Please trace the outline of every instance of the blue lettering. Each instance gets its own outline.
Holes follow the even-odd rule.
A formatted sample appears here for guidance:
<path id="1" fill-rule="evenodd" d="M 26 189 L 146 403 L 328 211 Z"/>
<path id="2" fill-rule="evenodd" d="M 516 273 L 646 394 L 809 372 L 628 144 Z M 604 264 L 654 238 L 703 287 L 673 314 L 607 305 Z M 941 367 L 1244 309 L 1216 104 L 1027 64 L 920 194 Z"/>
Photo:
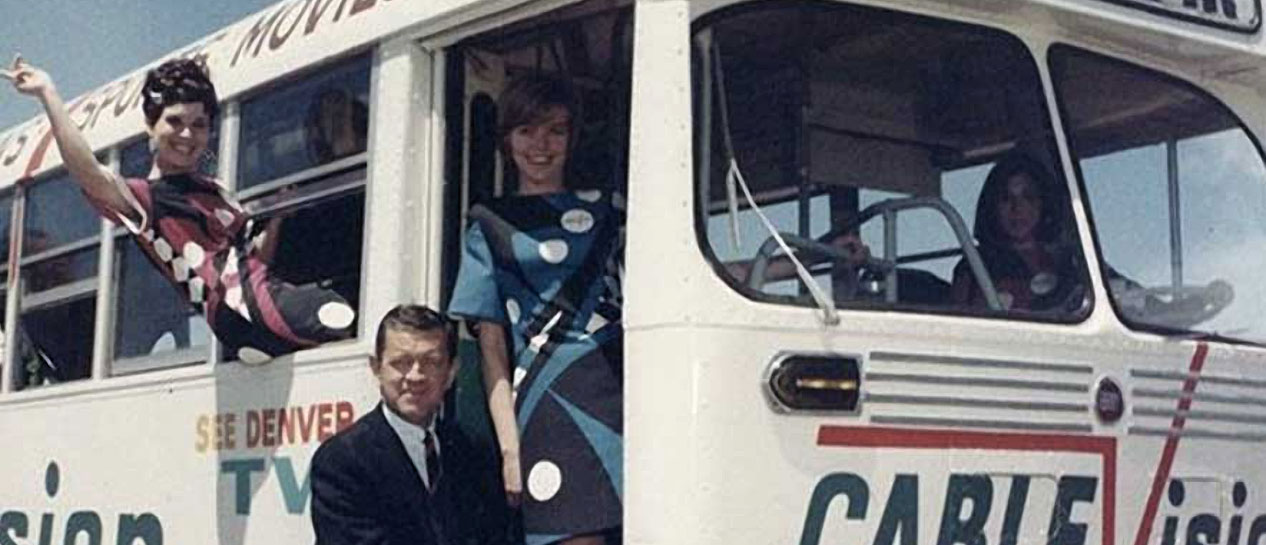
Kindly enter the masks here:
<path id="1" fill-rule="evenodd" d="M 235 504 L 235 512 L 240 515 L 250 515 L 251 496 L 250 491 L 252 473 L 265 471 L 265 460 L 261 458 L 248 458 L 236 460 L 226 460 L 221 463 L 221 474 L 234 474 Z"/>
<path id="2" fill-rule="evenodd" d="M 992 482 L 986 474 L 966 475 L 952 474 L 949 479 L 937 545 L 986 545 L 986 540 L 983 530 L 992 505 L 993 491 Z M 966 518 L 962 518 L 964 503 L 971 501 L 971 512 Z"/>
<path id="3" fill-rule="evenodd" d="M 292 514 L 303 514 L 311 492 L 311 486 L 310 475 L 306 474 L 302 483 L 298 483 L 292 460 L 286 456 L 274 459 L 274 465 L 283 496 L 288 512 Z"/>
<path id="4" fill-rule="evenodd" d="M 867 484 L 863 479 L 852 473 L 836 473 L 825 476 L 815 488 L 811 498 L 800 541 L 800 545 L 819 545 L 829 503 L 837 496 L 844 495 L 848 498 L 846 517 L 853 520 L 865 519 L 869 501 L 869 490 Z"/>

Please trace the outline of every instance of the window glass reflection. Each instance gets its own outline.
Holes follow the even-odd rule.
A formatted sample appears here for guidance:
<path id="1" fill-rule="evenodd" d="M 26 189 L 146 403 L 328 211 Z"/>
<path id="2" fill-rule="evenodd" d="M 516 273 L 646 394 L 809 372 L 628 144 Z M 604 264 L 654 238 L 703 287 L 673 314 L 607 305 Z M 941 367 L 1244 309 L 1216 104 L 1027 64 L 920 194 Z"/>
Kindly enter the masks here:
<path id="1" fill-rule="evenodd" d="M 238 189 L 247 189 L 280 177 L 365 151 L 368 131 L 369 77 L 370 66 L 369 57 L 363 56 L 243 102 L 241 109 L 241 148 L 239 152 Z"/>

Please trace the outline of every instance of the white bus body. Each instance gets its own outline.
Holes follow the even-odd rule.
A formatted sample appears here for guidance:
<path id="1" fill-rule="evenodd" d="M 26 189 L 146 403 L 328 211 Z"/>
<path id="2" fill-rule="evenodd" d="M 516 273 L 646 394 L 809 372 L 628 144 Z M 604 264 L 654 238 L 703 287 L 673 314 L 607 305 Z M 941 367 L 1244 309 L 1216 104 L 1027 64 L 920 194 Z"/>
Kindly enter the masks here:
<path id="1" fill-rule="evenodd" d="M 728 0 L 544 1 L 286 0 L 177 52 L 206 58 L 223 101 L 215 174 L 253 210 L 348 211 L 358 249 L 312 281 L 341 285 L 359 298 L 358 336 L 251 368 L 228 362 L 191 317 L 176 336 L 131 346 L 148 296 L 132 296 L 125 235 L 103 220 L 89 233 L 57 238 L 59 217 L 44 203 L 67 203 L 79 193 L 38 190 L 66 184 L 43 117 L 0 133 L 0 196 L 9 228 L 4 332 L 26 323 L 34 339 L 76 339 L 76 375 L 60 381 L 24 367 L 19 335 L 7 335 L 0 395 L 0 544 L 310 543 L 308 464 L 318 443 L 373 408 L 379 397 L 367 365 L 378 318 L 398 302 L 446 303 L 467 204 L 505 190 L 500 168 L 472 174 L 497 148 L 480 139 L 478 96 L 493 96 L 516 69 L 567 66 L 581 88 L 629 95 L 594 109 L 628 202 L 625 302 L 625 540 L 630 543 L 954 545 L 1266 545 L 1266 321 L 1257 310 L 1264 284 L 1233 275 L 1234 300 L 1200 305 L 1211 316 L 1177 328 L 1125 310 L 1115 272 L 1152 287 L 1158 301 L 1175 302 L 1180 291 L 1215 300 L 1213 281 L 1261 263 L 1263 160 L 1258 141 L 1266 131 L 1266 49 L 1256 0 L 981 0 L 746 3 Z M 923 244 L 929 223 L 885 234 L 863 224 L 862 238 L 891 265 L 864 304 L 842 299 L 833 321 L 793 279 L 771 289 L 730 277 L 724 262 L 747 257 L 766 237 L 739 190 L 727 198 L 725 161 L 732 158 L 779 229 L 819 237 L 845 215 L 890 198 L 931 197 L 958 206 L 959 183 L 1016 148 L 1040 154 L 1065 191 L 1082 283 L 1067 313 L 1042 315 L 903 302 L 898 294 L 898 244 Z M 143 69 L 70 101 L 72 116 L 110 165 L 122 171 L 143 146 L 138 95 Z M 347 93 L 368 111 L 362 144 L 348 156 L 312 159 L 300 113 L 254 113 L 311 97 L 347 79 Z M 1201 224 L 1201 194 L 1249 203 L 1248 230 L 1227 237 L 1244 242 L 1219 270 L 1211 258 L 1188 258 L 1221 223 Z M 479 429 L 481 391 L 468 341 L 455 409 Z M 1218 193 L 1186 190 L 1220 164 L 1248 164 Z M 1126 181 L 1100 185 L 1091 177 L 1160 172 L 1156 198 Z M 315 246 L 293 250 L 297 271 L 334 247 L 317 234 L 304 234 Z M 785 179 L 763 173 L 758 148 L 791 161 Z M 1133 102 L 1129 91 L 1145 84 L 1180 98 Z M 1228 138 L 1220 162 L 1182 160 Z M 1163 283 L 1123 264 L 1164 262 Z M 979 123 L 948 114 L 995 100 Z M 1116 220 L 1102 212 L 1133 198 L 1139 213 Z M 936 58 L 930 79 L 900 60 Z M 755 106 L 731 89 L 772 89 Z M 1104 163 L 1137 148 L 1163 159 L 1129 155 L 1124 167 Z M 1178 258 L 1152 258 L 1151 234 Z M 747 240 L 728 251 L 731 221 Z M 787 104 L 797 122 L 766 113 Z M 892 98 L 897 87 L 919 96 L 907 103 Z M 930 271 L 947 287 L 949 267 Z M 1008 61 L 1021 69 L 991 72 Z"/>

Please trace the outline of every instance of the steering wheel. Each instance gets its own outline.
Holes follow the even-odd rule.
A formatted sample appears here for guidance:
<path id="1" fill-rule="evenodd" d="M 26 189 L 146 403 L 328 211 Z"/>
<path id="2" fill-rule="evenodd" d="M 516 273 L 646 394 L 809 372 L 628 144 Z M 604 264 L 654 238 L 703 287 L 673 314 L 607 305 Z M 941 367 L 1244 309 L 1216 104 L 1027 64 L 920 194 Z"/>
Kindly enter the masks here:
<path id="1" fill-rule="evenodd" d="M 1224 280 L 1215 280 L 1204 286 L 1185 285 L 1181 286 L 1164 286 L 1116 289 L 1112 290 L 1120 307 L 1129 317 L 1146 323 L 1178 328 L 1186 328 L 1211 319 L 1227 307 L 1234 300 L 1234 288 Z"/>
<path id="2" fill-rule="evenodd" d="M 842 298 L 853 298 L 856 293 L 858 269 L 885 271 L 892 269 L 894 265 L 885 260 L 871 256 L 860 263 L 855 263 L 854 253 L 846 248 L 829 243 L 823 239 L 834 239 L 840 233 L 828 233 L 816 240 L 789 233 L 779 233 L 790 248 L 797 251 L 797 255 L 807 267 L 826 261 L 831 261 L 836 268 L 833 273 L 841 273 L 845 276 L 844 293 L 836 293 L 834 297 L 838 300 Z M 759 248 L 752 260 L 747 282 L 749 288 L 760 290 L 767 282 L 767 270 L 774 254 L 780 247 L 774 237 L 770 236 Z M 814 255 L 825 258 L 816 260 L 805 258 Z"/>

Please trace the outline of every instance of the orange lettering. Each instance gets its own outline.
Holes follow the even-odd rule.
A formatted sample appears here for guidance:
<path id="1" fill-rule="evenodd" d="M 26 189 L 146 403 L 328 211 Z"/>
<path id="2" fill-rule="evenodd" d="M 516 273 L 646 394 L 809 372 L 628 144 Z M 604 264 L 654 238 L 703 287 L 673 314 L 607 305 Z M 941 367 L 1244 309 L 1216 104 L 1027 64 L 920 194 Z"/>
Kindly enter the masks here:
<path id="1" fill-rule="evenodd" d="M 298 408 L 290 407 L 278 411 L 278 443 L 294 444 L 294 416 Z"/>
<path id="2" fill-rule="evenodd" d="M 310 442 L 312 429 L 315 421 L 315 414 L 316 406 L 312 405 L 307 408 L 306 419 L 302 409 L 299 410 L 299 425 L 301 433 L 302 441 L 306 443 Z"/>
<path id="3" fill-rule="evenodd" d="M 224 448 L 229 449 L 236 449 L 236 430 L 235 426 L 236 418 L 236 414 L 232 413 L 223 414 L 225 423 L 224 430 Z"/>
<path id="4" fill-rule="evenodd" d="M 209 418 L 205 415 L 200 415 L 196 421 L 196 431 L 195 452 L 202 453 L 206 451 L 210 444 L 210 439 L 208 430 Z"/>
<path id="5" fill-rule="evenodd" d="M 317 437 L 319 441 L 324 441 L 333 435 L 332 429 L 332 405 L 328 403 L 322 403 L 317 405 L 318 418 Z"/>
<path id="6" fill-rule="evenodd" d="M 345 429 L 353 423 L 354 419 L 354 409 L 350 402 L 344 401 L 339 401 L 336 406 L 336 433 Z"/>
<path id="7" fill-rule="evenodd" d="M 278 34 L 283 26 L 283 22 L 288 15 L 299 2 L 294 2 L 282 8 L 278 16 L 277 24 L 273 26 L 271 35 L 269 41 L 269 49 L 276 50 L 282 46 L 289 38 L 298 26 L 301 21 L 301 12 L 297 14 L 284 34 Z M 306 8 L 307 2 L 304 3 Z"/>
<path id="8" fill-rule="evenodd" d="M 377 0 L 354 0 L 351 11 L 349 12 L 349 16 L 354 15 L 364 10 L 372 8 L 375 4 Z"/>
<path id="9" fill-rule="evenodd" d="M 277 445 L 277 414 L 278 410 L 269 408 L 262 411 L 262 445 L 266 447 L 272 447 Z"/>
<path id="10" fill-rule="evenodd" d="M 250 410 L 245 413 L 246 419 L 246 448 L 254 448 L 260 445 L 261 428 L 260 417 L 258 411 Z"/>

